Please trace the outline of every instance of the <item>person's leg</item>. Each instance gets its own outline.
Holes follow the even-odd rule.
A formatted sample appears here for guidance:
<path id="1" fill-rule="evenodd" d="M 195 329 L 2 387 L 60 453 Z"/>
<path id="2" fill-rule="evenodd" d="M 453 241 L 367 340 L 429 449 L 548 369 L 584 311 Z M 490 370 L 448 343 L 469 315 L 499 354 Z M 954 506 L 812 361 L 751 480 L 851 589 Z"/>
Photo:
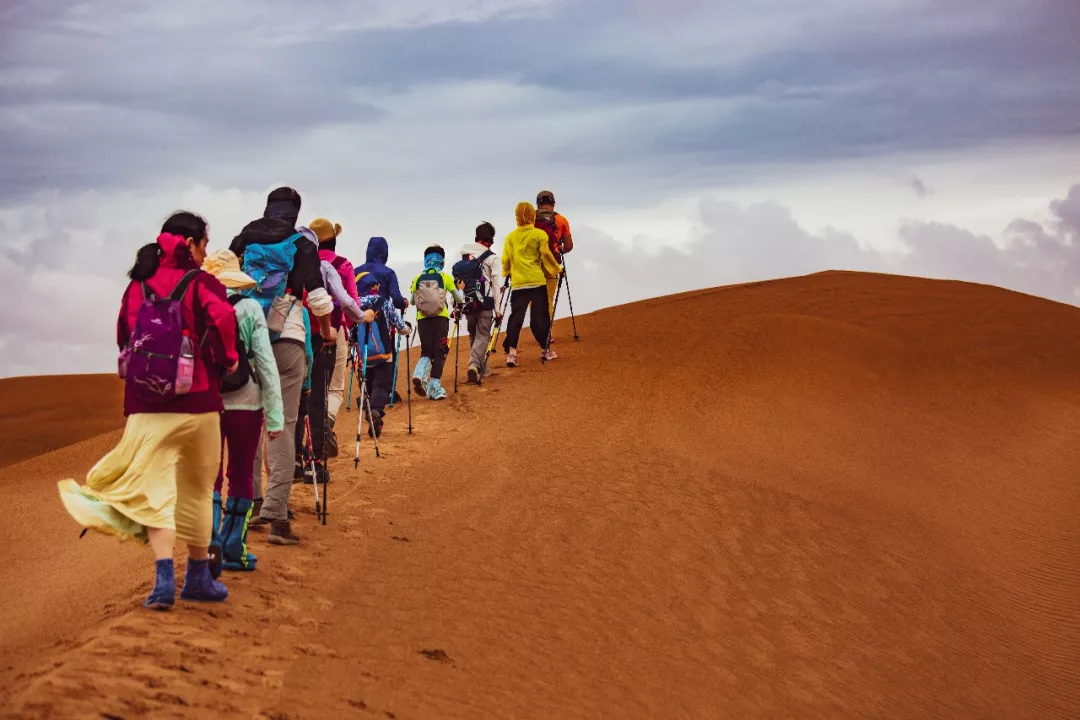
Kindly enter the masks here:
<path id="1" fill-rule="evenodd" d="M 385 414 L 385 408 L 390 399 L 392 379 L 392 361 L 384 361 L 368 367 L 368 384 L 371 394 L 371 408 L 376 415 L 381 416 Z"/>
<path id="2" fill-rule="evenodd" d="M 494 315 L 494 311 L 484 311 L 469 318 L 470 326 L 470 335 L 472 339 L 469 366 L 479 369 L 484 366 L 484 362 L 487 352 L 487 347 L 490 341 Z"/>
<path id="3" fill-rule="evenodd" d="M 533 296 L 530 317 L 530 327 L 533 335 L 542 351 L 547 350 L 550 325 L 550 316 L 548 308 L 547 286 L 541 286 L 529 291 Z"/>
<path id="4" fill-rule="evenodd" d="M 283 433 L 276 439 L 268 442 L 267 453 L 269 457 L 270 473 L 260 517 L 271 523 L 271 536 L 285 532 L 291 533 L 288 523 L 288 505 L 292 487 L 294 464 L 295 431 L 299 410 L 302 386 L 306 373 L 306 358 L 304 348 L 289 342 L 279 342 L 274 345 L 274 352 L 280 374 L 285 418 Z"/>
<path id="5" fill-rule="evenodd" d="M 332 346 L 324 346 L 320 342 L 315 350 L 311 383 L 311 390 L 308 396 L 307 410 L 311 429 L 313 451 L 317 462 L 325 464 L 327 453 L 327 448 L 325 444 L 327 402 L 328 398 L 327 385 L 333 372 L 336 359 Z"/>
<path id="6" fill-rule="evenodd" d="M 514 289 L 511 294 L 511 312 L 506 331 L 506 348 L 513 354 L 508 359 L 508 364 L 516 360 L 516 351 L 528 307 L 532 296 L 528 290 Z"/>
<path id="7" fill-rule="evenodd" d="M 228 480 L 229 488 L 228 499 L 224 507 L 224 519 L 220 531 L 223 565 L 228 570 L 254 570 L 257 558 L 247 551 L 246 542 L 247 531 L 253 505 L 253 477 L 254 459 L 262 437 L 263 415 L 261 410 L 248 411 L 231 411 L 225 414 L 229 419 L 229 459 Z"/>
<path id="8" fill-rule="evenodd" d="M 344 399 L 344 393 L 346 389 L 348 345 L 346 333 L 343 327 L 338 329 L 336 339 L 336 347 L 335 362 L 331 379 L 327 402 L 328 413 L 332 424 L 336 421 L 337 414 Z"/>
<path id="9" fill-rule="evenodd" d="M 212 534 L 212 497 L 216 466 L 220 451 L 221 435 L 220 417 L 218 413 L 189 414 L 174 432 L 181 443 L 175 458 L 176 506 L 176 532 L 179 539 L 188 545 L 188 558 L 185 582 L 180 594 L 181 599 L 219 602 L 228 598 L 227 588 L 212 578 L 209 564 L 208 549 Z"/>
<path id="10" fill-rule="evenodd" d="M 421 353 L 413 372 L 413 390 L 421 397 L 427 397 L 427 386 L 430 379 L 430 374 L 432 363 L 437 347 L 437 341 L 433 332 L 432 322 L 435 318 L 423 318 L 418 320 L 416 333 L 420 336 Z"/>
<path id="11" fill-rule="evenodd" d="M 434 379 L 441 379 L 447 356 L 449 352 L 449 339 L 448 335 L 450 327 L 450 319 L 446 317 L 430 318 L 433 337 L 432 341 L 436 344 L 432 360 L 432 370 L 431 377 Z"/>

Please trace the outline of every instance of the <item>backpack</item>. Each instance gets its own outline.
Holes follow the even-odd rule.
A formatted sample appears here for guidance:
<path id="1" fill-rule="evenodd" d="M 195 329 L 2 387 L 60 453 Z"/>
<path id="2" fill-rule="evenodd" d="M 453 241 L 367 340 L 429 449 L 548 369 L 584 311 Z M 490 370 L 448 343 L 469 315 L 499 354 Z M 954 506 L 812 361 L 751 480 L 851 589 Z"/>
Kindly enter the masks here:
<path id="1" fill-rule="evenodd" d="M 253 288 L 244 291 L 244 295 L 258 301 L 266 318 L 271 340 L 277 340 L 283 330 L 287 318 L 297 300 L 286 301 L 288 274 L 292 271 L 297 250 L 296 241 L 304 235 L 297 233 L 279 243 L 271 245 L 257 244 L 248 245 L 244 252 L 243 271 L 255 280 L 256 284 Z"/>
<path id="2" fill-rule="evenodd" d="M 443 277 L 441 272 L 425 272 L 417 278 L 415 293 L 417 310 L 425 317 L 439 316 L 447 308 L 446 295 L 447 289 L 444 285 Z"/>
<path id="3" fill-rule="evenodd" d="M 188 392 L 192 387 L 197 348 L 190 331 L 183 327 L 183 297 L 200 270 L 189 270 L 170 294 L 163 298 L 158 297 L 145 281 L 141 284 L 143 297 L 128 343 L 121 352 L 118 363 L 118 375 L 125 380 L 125 392 L 142 401 L 154 404 L 167 402 Z"/>
<path id="4" fill-rule="evenodd" d="M 484 261 L 495 254 L 490 250 L 486 250 L 480 256 L 469 259 L 463 259 L 453 265 L 452 274 L 455 280 L 463 282 L 465 302 L 462 310 L 464 314 L 472 314 L 487 310 L 494 310 L 494 299 L 488 295 L 488 285 L 487 278 L 484 272 Z"/>
<path id="5" fill-rule="evenodd" d="M 250 379 L 258 384 L 258 380 L 252 365 L 254 354 L 253 350 L 245 346 L 238 329 L 236 336 L 236 348 L 239 359 L 238 369 L 233 373 L 224 375 L 221 382 L 221 393 L 227 393 L 235 391 L 247 385 Z M 229 295 L 228 302 L 235 308 L 238 303 L 247 298 L 240 294 Z"/>
<path id="6" fill-rule="evenodd" d="M 362 361 L 365 356 L 365 348 L 369 368 L 372 364 L 373 358 L 387 355 L 386 345 L 379 326 L 378 321 L 381 311 L 375 310 L 376 318 L 371 324 L 362 324 L 356 328 L 357 356 Z"/>
<path id="7" fill-rule="evenodd" d="M 558 226 L 556 221 L 557 213 L 553 210 L 542 209 L 544 210 L 537 210 L 534 226 L 544 231 L 548 237 L 549 248 L 557 261 L 561 262 L 561 256 Z"/>

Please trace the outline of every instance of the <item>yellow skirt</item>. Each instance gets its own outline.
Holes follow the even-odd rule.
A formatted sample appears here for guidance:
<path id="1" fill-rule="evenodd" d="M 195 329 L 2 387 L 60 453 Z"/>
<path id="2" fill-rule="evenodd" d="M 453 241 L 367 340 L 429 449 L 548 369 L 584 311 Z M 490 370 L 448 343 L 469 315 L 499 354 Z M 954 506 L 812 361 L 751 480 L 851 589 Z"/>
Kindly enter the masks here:
<path id="1" fill-rule="evenodd" d="M 192 414 L 150 413 L 129 415 L 120 443 L 89 471 L 84 487 L 69 478 L 58 483 L 61 500 L 71 516 L 86 528 L 117 536 L 122 540 L 148 541 L 146 528 L 174 529 L 180 541 L 197 546 L 208 546 L 211 538 L 213 489 L 221 457 L 220 415 L 216 413 Z"/>

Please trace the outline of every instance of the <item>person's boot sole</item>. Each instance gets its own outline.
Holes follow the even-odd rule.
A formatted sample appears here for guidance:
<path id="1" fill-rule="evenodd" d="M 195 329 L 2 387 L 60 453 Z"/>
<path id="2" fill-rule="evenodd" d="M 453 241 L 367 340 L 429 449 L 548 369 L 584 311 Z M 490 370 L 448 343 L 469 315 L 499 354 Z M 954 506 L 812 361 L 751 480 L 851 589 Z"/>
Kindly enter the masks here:
<path id="1" fill-rule="evenodd" d="M 267 539 L 267 543 L 282 546 L 294 546 L 300 544 L 300 538 L 288 538 L 276 535 L 269 535 Z"/>
<path id="2" fill-rule="evenodd" d="M 427 397 L 427 392 L 422 379 L 413 377 L 415 378 L 412 379 L 414 392 L 421 397 Z"/>
<path id="3" fill-rule="evenodd" d="M 469 368 L 467 376 L 468 383 L 473 384 L 477 384 L 479 380 L 479 372 L 473 368 Z"/>

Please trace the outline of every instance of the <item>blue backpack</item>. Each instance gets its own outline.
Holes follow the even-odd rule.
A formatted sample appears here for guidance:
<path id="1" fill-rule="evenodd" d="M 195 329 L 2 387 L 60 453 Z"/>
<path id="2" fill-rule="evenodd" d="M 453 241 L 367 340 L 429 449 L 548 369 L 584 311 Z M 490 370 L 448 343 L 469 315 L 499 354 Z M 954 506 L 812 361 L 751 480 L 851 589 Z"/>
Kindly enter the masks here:
<path id="1" fill-rule="evenodd" d="M 362 324 L 356 327 L 358 357 L 364 358 L 365 349 L 369 366 L 380 363 L 385 361 L 388 352 L 377 321 L 367 324 Z"/>
<path id="2" fill-rule="evenodd" d="M 286 303 L 284 299 L 286 294 L 288 274 L 292 271 L 296 252 L 296 240 L 303 237 L 299 232 L 279 243 L 271 245 L 257 244 L 248 245 L 244 252 L 243 271 L 255 280 L 256 284 L 253 288 L 245 291 L 244 295 L 258 301 L 266 318 L 271 340 L 277 340 L 284 327 L 285 321 L 297 300 Z"/>

